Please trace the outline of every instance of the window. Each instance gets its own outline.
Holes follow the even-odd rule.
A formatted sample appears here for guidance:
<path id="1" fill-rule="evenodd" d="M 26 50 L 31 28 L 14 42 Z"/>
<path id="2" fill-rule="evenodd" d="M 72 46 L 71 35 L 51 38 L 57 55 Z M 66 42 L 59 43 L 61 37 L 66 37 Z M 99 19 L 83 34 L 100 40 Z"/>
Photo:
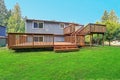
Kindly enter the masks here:
<path id="1" fill-rule="evenodd" d="M 43 28 L 43 23 L 39 23 L 39 28 Z"/>
<path id="2" fill-rule="evenodd" d="M 33 27 L 36 28 L 43 28 L 43 22 L 34 22 L 34 23 Z"/>
<path id="3" fill-rule="evenodd" d="M 38 25 L 35 21 L 34 24 L 34 28 L 38 28 Z"/>
<path id="4" fill-rule="evenodd" d="M 66 28 L 65 27 L 65 24 L 64 23 L 60 23 L 61 30 L 62 29 Z"/>
<path id="5" fill-rule="evenodd" d="M 34 42 L 43 42 L 43 36 L 37 36 L 35 37 L 34 38 Z"/>

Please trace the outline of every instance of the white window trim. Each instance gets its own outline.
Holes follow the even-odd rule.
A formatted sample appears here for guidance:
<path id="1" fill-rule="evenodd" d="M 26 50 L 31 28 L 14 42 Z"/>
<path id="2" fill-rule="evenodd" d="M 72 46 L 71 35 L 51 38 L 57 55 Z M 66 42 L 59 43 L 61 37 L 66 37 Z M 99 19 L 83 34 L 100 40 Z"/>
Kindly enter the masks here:
<path id="1" fill-rule="evenodd" d="M 32 23 L 32 29 L 44 29 L 44 22 L 34 21 Z M 34 28 L 34 23 L 38 23 L 36 24 L 40 23 L 43 23 L 43 28 Z"/>
<path id="2" fill-rule="evenodd" d="M 44 36 L 33 36 L 35 37 L 43 37 L 43 41 L 41 42 L 44 42 Z M 40 38 L 38 38 L 38 39 L 39 39 Z M 35 41 L 34 40 L 34 42 L 35 42 Z"/>
<path id="3" fill-rule="evenodd" d="M 59 26 L 60 24 L 60 29 L 64 29 L 65 27 L 65 23 L 60 23 Z M 61 28 L 61 24 L 64 24 L 64 28 Z"/>

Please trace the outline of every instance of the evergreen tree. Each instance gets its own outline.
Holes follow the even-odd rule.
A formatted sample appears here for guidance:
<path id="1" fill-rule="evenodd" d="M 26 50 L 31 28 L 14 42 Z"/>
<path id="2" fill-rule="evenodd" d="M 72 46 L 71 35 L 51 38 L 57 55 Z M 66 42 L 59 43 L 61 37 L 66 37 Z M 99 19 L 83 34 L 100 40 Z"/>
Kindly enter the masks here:
<path id="1" fill-rule="evenodd" d="M 7 24 L 8 26 L 8 21 L 11 15 L 11 10 L 10 10 L 8 11 L 7 12 L 6 19 L 4 19 L 4 25 L 8 27 Z"/>
<path id="2" fill-rule="evenodd" d="M 5 5 L 4 0 L 0 0 L 0 25 L 6 26 L 5 23 L 5 21 L 7 17 L 6 18 L 7 14 L 7 10 Z"/>
<path id="3" fill-rule="evenodd" d="M 113 22 L 117 22 L 115 23 L 119 22 L 119 19 L 114 11 L 115 10 L 111 10 L 111 12 L 109 14 L 109 20 Z"/>
<path id="4" fill-rule="evenodd" d="M 105 10 L 103 15 L 102 18 L 102 22 L 104 22 L 108 20 L 109 20 L 109 13 Z"/>
<path id="5" fill-rule="evenodd" d="M 24 28 L 25 24 L 24 25 L 24 20 L 21 15 L 21 12 L 19 4 L 17 3 L 14 7 L 14 8 L 11 13 L 11 15 L 8 21 L 8 32 L 24 32 Z"/>

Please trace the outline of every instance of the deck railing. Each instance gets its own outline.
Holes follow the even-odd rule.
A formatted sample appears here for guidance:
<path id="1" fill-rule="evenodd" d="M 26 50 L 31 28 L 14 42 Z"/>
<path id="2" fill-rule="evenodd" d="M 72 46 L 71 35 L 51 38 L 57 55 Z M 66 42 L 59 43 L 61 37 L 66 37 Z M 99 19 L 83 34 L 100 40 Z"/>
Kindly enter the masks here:
<path id="1" fill-rule="evenodd" d="M 106 31 L 106 26 L 105 25 L 97 24 L 88 24 L 88 25 L 84 27 L 81 31 L 79 31 L 77 35 L 86 35 L 92 33 L 105 33 Z"/>
<path id="2" fill-rule="evenodd" d="M 75 35 L 77 36 L 73 35 L 75 36 L 65 36 L 65 42 L 69 42 L 79 46 L 84 46 L 85 44 L 85 37 L 83 36 L 79 36 Z"/>
<path id="3" fill-rule="evenodd" d="M 106 31 L 106 26 L 101 24 L 88 24 L 87 26 L 79 28 L 77 31 L 73 30 L 71 30 L 72 26 L 72 25 L 67 27 L 64 29 L 64 33 L 68 35 L 65 36 L 65 41 L 68 42 L 75 43 L 77 45 L 84 46 L 85 44 L 85 35 L 92 34 L 104 34 Z M 76 26 L 72 27 L 75 28 L 75 27 Z"/>
<path id="4" fill-rule="evenodd" d="M 75 26 L 77 25 L 72 24 L 64 28 L 64 34 L 69 34 L 75 32 Z"/>
<path id="5" fill-rule="evenodd" d="M 8 47 L 13 49 L 16 48 L 14 49 L 19 48 L 30 48 L 45 47 L 49 47 L 54 45 L 54 35 L 52 34 L 40 34 L 26 33 L 8 33 Z"/>
<path id="6" fill-rule="evenodd" d="M 106 32 L 106 28 L 105 25 L 96 24 L 94 25 L 91 24 L 90 27 L 91 28 L 90 31 L 92 32 L 105 33 Z"/>

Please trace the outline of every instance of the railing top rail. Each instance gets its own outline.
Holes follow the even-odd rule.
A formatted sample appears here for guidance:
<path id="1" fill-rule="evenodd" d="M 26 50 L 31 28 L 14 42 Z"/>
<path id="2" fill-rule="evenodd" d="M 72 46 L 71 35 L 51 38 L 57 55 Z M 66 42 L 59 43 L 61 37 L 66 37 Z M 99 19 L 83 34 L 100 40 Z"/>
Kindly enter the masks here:
<path id="1" fill-rule="evenodd" d="M 90 23 L 87 25 L 93 25 L 102 26 L 106 27 L 106 25 L 102 24 L 98 24 Z"/>
<path id="2" fill-rule="evenodd" d="M 75 24 L 71 24 L 67 26 L 63 29 L 65 29 L 71 27 L 74 25 L 75 26 L 82 26 L 84 25 Z"/>
<path id="3" fill-rule="evenodd" d="M 55 34 L 51 34 L 39 33 L 9 33 L 7 34 L 19 35 L 53 35 Z"/>

